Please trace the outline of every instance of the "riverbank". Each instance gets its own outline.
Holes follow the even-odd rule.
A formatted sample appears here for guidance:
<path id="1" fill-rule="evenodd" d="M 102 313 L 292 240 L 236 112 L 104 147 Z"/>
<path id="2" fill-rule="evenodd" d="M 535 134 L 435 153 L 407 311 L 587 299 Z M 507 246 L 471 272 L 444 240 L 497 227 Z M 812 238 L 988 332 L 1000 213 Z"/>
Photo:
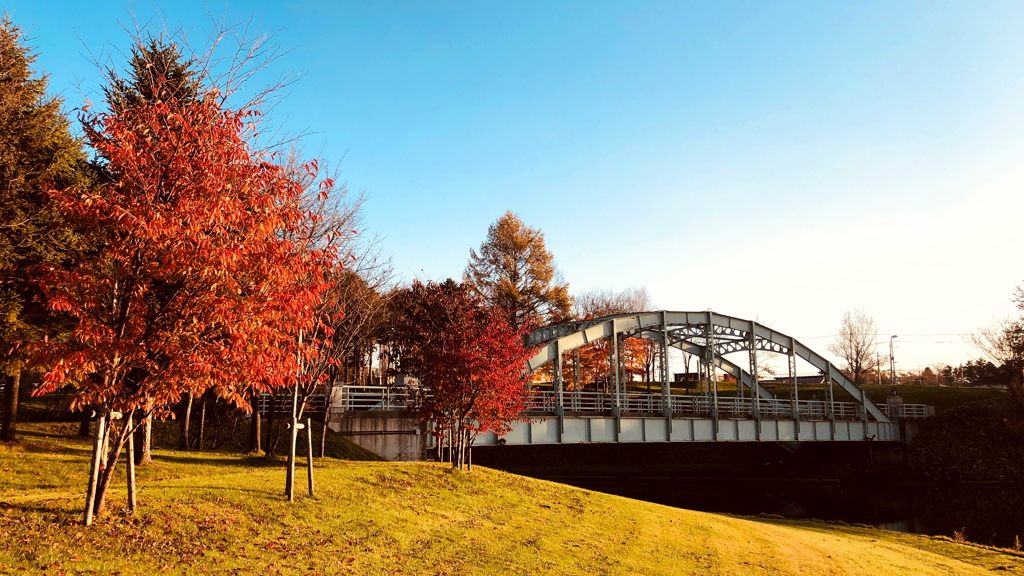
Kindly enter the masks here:
<path id="1" fill-rule="evenodd" d="M 1024 456 L 1015 460 L 1007 425 L 983 405 L 970 404 L 941 415 L 909 450 L 896 443 L 804 443 L 798 446 L 769 443 L 659 443 L 626 445 L 608 444 L 529 446 L 498 446 L 474 449 L 476 463 L 519 474 L 666 505 L 709 512 L 752 515 L 765 514 L 870 524 L 915 533 L 952 537 L 957 534 L 990 545 L 1012 547 L 1024 537 L 1024 493 L 1012 475 L 1003 472 L 1024 467 Z M 928 475 L 920 471 L 922 462 L 940 462 Z M 951 477 L 947 472 L 960 470 L 974 474 Z"/>
<path id="2" fill-rule="evenodd" d="M 924 422 L 908 453 L 909 468 L 914 477 L 931 481 L 950 483 L 983 482 L 1024 482 L 1024 416 L 1020 408 L 1006 398 L 966 404 L 952 409 Z"/>
<path id="3" fill-rule="evenodd" d="M 1009 551 L 988 550 L 939 538 L 927 538 L 861 526 L 718 515 L 677 509 L 477 467 L 470 473 L 452 472 L 441 465 L 323 460 L 316 462 L 318 496 L 288 503 L 280 497 L 285 471 L 277 464 L 254 466 L 252 459 L 215 454 L 156 453 L 156 469 L 166 474 L 142 473 L 139 513 L 134 517 L 123 514 L 124 492 L 113 493 L 112 511 L 88 529 L 76 524 L 86 465 L 86 446 L 75 439 L 36 436 L 27 444 L 0 447 L 0 540 L 11 544 L 0 549 L 0 573 L 143 573 L 252 572 L 299 574 L 778 574 L 783 575 L 868 574 L 984 574 L 996 569 L 1024 571 L 1024 558 Z M 49 471 L 44 483 L 32 470 L 41 467 Z"/>

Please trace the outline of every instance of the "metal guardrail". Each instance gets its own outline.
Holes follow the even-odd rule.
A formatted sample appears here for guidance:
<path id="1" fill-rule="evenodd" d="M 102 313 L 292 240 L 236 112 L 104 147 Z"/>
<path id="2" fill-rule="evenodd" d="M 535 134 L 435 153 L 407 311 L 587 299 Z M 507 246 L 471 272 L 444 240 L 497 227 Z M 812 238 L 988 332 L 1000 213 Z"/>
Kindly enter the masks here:
<path id="1" fill-rule="evenodd" d="M 402 411 L 412 404 L 412 398 L 408 390 L 395 390 L 390 387 L 382 386 L 341 386 L 335 388 L 335 400 L 331 406 L 331 414 L 338 414 L 350 411 Z"/>
<path id="2" fill-rule="evenodd" d="M 563 391 L 564 411 L 574 413 L 610 413 L 616 405 L 615 395 L 598 392 Z M 663 396 L 659 394 L 621 394 L 618 399 L 620 412 L 628 414 L 664 415 Z M 712 404 L 710 397 L 703 395 L 672 395 L 670 399 L 671 413 L 676 416 L 711 416 Z M 751 399 L 720 397 L 717 402 L 720 418 L 752 418 L 754 403 Z M 757 404 L 760 417 L 768 419 L 792 419 L 793 405 L 788 399 L 760 399 Z M 827 420 L 827 405 L 823 400 L 798 400 L 797 407 L 800 418 L 810 420 Z M 557 393 L 550 391 L 537 391 L 533 402 L 526 413 L 549 414 L 557 412 Z M 861 410 L 859 404 L 852 402 L 834 402 L 833 407 L 836 420 L 861 420 Z"/>
<path id="3" fill-rule="evenodd" d="M 894 409 L 894 407 L 887 404 L 878 405 L 884 413 L 891 418 L 910 419 L 918 419 L 930 417 L 935 415 L 935 407 L 922 404 L 897 404 L 898 410 Z M 893 412 L 899 412 L 894 415 Z"/>
<path id="4" fill-rule="evenodd" d="M 340 386 L 335 388 L 335 401 L 330 407 L 332 415 L 350 411 L 401 411 L 413 405 L 413 397 L 409 390 L 397 390 L 383 386 Z M 566 391 L 562 393 L 565 413 L 588 414 L 611 414 L 617 404 L 615 395 L 600 392 Z M 617 398 L 621 414 L 664 416 L 663 396 L 659 394 L 622 394 Z M 711 399 L 705 395 L 672 395 L 670 399 L 671 415 L 682 417 L 691 416 L 708 417 L 713 413 Z M 748 398 L 720 397 L 717 402 L 720 418 L 753 418 L 754 402 Z M 761 419 L 789 419 L 793 417 L 793 403 L 787 399 L 762 399 L 757 400 L 758 413 Z M 526 411 L 526 415 L 551 415 L 557 413 L 558 401 L 557 391 L 534 391 Z M 829 420 L 828 405 L 821 399 L 800 400 L 795 404 L 801 420 Z M 834 420 L 858 421 L 864 417 L 862 407 L 856 402 L 833 402 Z M 934 415 L 934 407 L 921 404 L 901 404 L 897 418 L 924 418 Z M 888 405 L 881 403 L 880 408 L 892 419 Z"/>

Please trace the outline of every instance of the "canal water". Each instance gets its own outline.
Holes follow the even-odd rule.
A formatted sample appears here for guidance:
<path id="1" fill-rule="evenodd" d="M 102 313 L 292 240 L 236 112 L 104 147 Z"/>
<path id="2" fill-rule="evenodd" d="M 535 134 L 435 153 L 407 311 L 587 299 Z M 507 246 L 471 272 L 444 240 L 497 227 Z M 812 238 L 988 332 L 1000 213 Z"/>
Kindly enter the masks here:
<path id="1" fill-rule="evenodd" d="M 607 493 L 685 509 L 742 515 L 774 515 L 797 519 L 814 519 L 871 525 L 899 531 L 954 538 L 958 534 L 971 542 L 1009 548 L 1024 540 L 1024 485 L 948 486 L 911 483 L 900 461 L 878 464 L 880 455 L 876 450 L 873 461 L 862 446 L 819 446 L 809 443 L 793 454 L 776 446 L 736 445 L 706 445 L 659 445 L 655 446 L 591 445 L 474 449 L 474 462 L 491 467 Z"/>

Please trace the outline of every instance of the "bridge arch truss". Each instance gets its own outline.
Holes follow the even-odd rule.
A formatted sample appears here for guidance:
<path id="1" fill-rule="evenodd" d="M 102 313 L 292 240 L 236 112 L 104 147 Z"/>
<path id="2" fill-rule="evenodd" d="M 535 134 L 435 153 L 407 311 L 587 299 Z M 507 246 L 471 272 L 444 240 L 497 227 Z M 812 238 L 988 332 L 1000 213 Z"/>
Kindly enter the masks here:
<path id="1" fill-rule="evenodd" d="M 534 409 L 530 421 L 505 437 L 513 443 L 616 441 L 639 434 L 641 441 L 707 440 L 712 441 L 899 440 L 898 425 L 832 363 L 796 339 L 757 322 L 711 312 L 646 311 L 557 324 L 536 329 L 527 337 L 527 343 L 538 350 L 527 364 L 531 373 L 553 363 L 552 389 Z M 609 394 L 604 394 L 603 414 L 595 413 L 594 404 L 580 403 L 580 391 L 566 389 L 563 374 L 567 357 L 573 351 L 598 341 L 609 342 Z M 628 338 L 640 338 L 658 343 L 661 387 L 660 398 L 627 393 L 620 359 L 621 343 Z M 704 388 L 698 396 L 673 395 L 667 358 L 673 347 L 697 358 Z M 786 357 L 789 398 L 781 399 L 760 383 L 757 377 L 758 353 L 770 353 Z M 824 386 L 824 399 L 799 400 L 798 361 L 810 365 L 821 373 Z M 736 396 L 723 396 L 718 387 L 718 370 L 736 379 Z M 835 390 L 844 390 L 854 401 L 836 402 Z M 637 407 L 641 399 L 644 403 L 643 414 Z M 499 442 L 495 436 L 482 443 Z"/>

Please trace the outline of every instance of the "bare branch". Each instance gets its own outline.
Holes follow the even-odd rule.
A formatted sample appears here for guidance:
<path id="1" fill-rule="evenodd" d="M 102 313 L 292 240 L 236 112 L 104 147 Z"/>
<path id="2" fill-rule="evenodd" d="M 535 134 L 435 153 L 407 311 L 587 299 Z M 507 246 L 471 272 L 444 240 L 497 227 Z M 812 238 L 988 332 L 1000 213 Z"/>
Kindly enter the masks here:
<path id="1" fill-rule="evenodd" d="M 844 368 L 853 379 L 856 385 L 861 385 L 864 373 L 878 368 L 878 359 L 877 352 L 878 344 L 877 335 L 878 329 L 874 319 L 867 315 L 862 308 L 846 310 L 841 321 L 836 341 L 829 345 L 827 349 L 845 362 Z"/>

